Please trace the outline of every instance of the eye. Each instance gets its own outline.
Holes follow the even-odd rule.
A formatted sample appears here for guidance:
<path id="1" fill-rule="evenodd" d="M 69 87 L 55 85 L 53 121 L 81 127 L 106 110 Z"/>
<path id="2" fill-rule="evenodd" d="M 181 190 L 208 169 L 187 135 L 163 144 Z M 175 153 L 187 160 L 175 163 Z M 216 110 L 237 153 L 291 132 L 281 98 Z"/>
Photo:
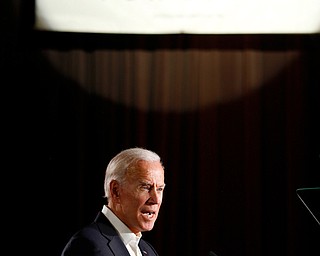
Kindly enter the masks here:
<path id="1" fill-rule="evenodd" d="M 142 185 L 141 188 L 143 190 L 147 190 L 148 191 L 152 188 L 148 185 Z"/>
<path id="2" fill-rule="evenodd" d="M 157 188 L 158 193 L 159 192 L 162 192 L 164 189 L 164 187 L 161 187 Z"/>

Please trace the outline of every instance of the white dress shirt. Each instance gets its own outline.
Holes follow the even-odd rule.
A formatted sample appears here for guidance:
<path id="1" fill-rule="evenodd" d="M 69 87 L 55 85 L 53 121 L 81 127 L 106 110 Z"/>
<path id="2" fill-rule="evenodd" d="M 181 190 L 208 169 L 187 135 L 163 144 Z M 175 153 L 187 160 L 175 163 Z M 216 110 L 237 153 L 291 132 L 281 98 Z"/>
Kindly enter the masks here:
<path id="1" fill-rule="evenodd" d="M 138 246 L 139 241 L 142 236 L 141 232 L 140 231 L 137 235 L 130 230 L 110 209 L 106 206 L 104 204 L 102 211 L 102 212 L 108 219 L 115 228 L 119 234 L 128 251 L 131 256 L 142 256 L 142 254 Z"/>

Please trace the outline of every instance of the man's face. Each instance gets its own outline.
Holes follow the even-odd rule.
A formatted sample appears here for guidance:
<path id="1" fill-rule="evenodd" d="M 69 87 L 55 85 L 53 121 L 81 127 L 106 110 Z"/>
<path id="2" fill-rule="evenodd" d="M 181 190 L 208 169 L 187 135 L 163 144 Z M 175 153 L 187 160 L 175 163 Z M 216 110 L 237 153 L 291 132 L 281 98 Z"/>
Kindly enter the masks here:
<path id="1" fill-rule="evenodd" d="M 128 172 L 125 183 L 121 185 L 120 184 L 118 204 L 116 213 L 121 220 L 129 227 L 132 232 L 136 233 L 144 231 L 148 231 L 152 229 L 157 218 L 162 201 L 163 195 L 163 191 L 165 186 L 164 181 L 164 171 L 160 162 L 150 162 L 140 161 L 137 168 Z"/>

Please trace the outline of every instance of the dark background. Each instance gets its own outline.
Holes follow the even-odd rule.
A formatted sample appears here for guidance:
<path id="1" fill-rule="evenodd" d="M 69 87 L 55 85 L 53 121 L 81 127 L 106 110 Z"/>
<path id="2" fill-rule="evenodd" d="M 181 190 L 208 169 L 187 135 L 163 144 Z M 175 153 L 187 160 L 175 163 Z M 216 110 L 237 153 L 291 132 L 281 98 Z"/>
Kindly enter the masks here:
<path id="1" fill-rule="evenodd" d="M 1 2 L 1 61 L 3 160 L 3 224 L 9 232 L 4 232 L 5 246 L 12 253 L 26 253 L 36 255 L 59 255 L 70 236 L 79 228 L 92 221 L 102 205 L 104 171 L 109 160 L 119 151 L 128 147 L 141 146 L 154 150 L 161 156 L 166 167 L 166 189 L 161 213 L 153 231 L 143 234 L 156 248 L 160 255 L 207 255 L 211 249 L 220 256 L 253 255 L 274 255 L 307 256 L 319 252 L 319 226 L 297 198 L 295 190 L 301 187 L 315 187 L 320 185 L 319 172 L 319 112 L 319 85 L 320 45 L 319 34 L 305 35 L 119 35 L 33 31 L 34 3 L 30 1 L 6 1 Z M 131 52 L 138 54 L 141 50 L 151 52 L 164 51 L 168 53 L 177 50 L 187 54 L 192 51 L 204 51 L 213 49 L 221 52 L 258 51 L 262 54 L 298 51 L 301 57 L 255 91 L 236 99 L 187 111 L 147 110 L 112 101 L 82 88 L 78 83 L 55 68 L 47 57 L 48 52 L 64 57 L 60 65 L 71 66 L 76 64 L 66 55 L 71 51 L 76 50 L 89 54 Z M 265 58 L 265 67 L 276 65 L 277 59 Z M 90 75 L 93 69 L 103 69 L 97 65 L 86 71 Z M 184 94 L 184 84 L 178 84 Z M 125 74 L 119 74 L 119 85 L 122 78 Z M 189 84 L 187 90 L 198 85 Z M 127 94 L 122 88 L 118 94 Z M 233 66 L 227 62 L 226 70 Z M 155 65 L 148 70 L 154 73 Z M 152 96 L 149 100 L 152 106 Z"/>

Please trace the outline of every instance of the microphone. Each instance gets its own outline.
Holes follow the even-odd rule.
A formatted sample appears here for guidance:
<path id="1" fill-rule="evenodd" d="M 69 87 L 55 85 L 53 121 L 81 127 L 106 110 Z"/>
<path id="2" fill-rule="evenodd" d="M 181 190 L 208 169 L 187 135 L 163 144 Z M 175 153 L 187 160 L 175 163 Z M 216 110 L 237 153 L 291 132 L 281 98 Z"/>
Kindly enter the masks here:
<path id="1" fill-rule="evenodd" d="M 217 254 L 212 251 L 209 251 L 209 252 L 208 256 L 217 256 Z"/>

